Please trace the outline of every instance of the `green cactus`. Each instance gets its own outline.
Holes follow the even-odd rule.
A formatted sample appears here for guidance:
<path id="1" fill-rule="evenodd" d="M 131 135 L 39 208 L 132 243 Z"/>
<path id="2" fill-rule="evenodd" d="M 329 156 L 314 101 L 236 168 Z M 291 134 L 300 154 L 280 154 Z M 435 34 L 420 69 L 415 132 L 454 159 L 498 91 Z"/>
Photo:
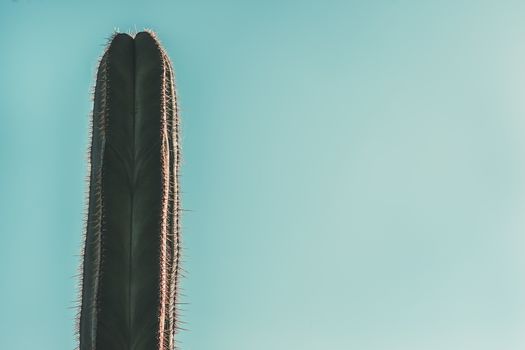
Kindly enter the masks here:
<path id="1" fill-rule="evenodd" d="M 90 172 L 80 286 L 77 326 L 79 350 L 172 350 L 175 345 L 175 334 L 179 324 L 177 306 L 178 282 L 180 275 L 180 211 L 179 172 L 180 158 L 179 122 L 173 70 L 170 60 L 152 31 L 144 31 L 132 36 L 120 32 L 113 35 L 99 63 L 94 94 L 94 105 L 90 129 L 91 144 L 88 153 Z"/>

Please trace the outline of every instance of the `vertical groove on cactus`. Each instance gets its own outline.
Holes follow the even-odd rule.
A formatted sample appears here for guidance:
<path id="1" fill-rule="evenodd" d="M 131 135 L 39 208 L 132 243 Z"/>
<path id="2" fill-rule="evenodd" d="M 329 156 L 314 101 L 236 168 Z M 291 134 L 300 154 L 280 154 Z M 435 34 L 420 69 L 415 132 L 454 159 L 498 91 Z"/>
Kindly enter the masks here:
<path id="1" fill-rule="evenodd" d="M 88 150 L 89 182 L 80 286 L 80 305 L 77 317 L 77 335 L 79 350 L 172 350 L 175 346 L 175 335 L 179 323 L 177 310 L 178 284 L 180 273 L 180 200 L 179 179 L 180 157 L 179 121 L 173 69 L 170 60 L 153 32 L 145 31 L 137 34 L 134 38 L 126 34 L 113 34 L 100 61 L 95 84 L 93 113 L 90 128 L 91 143 Z"/>

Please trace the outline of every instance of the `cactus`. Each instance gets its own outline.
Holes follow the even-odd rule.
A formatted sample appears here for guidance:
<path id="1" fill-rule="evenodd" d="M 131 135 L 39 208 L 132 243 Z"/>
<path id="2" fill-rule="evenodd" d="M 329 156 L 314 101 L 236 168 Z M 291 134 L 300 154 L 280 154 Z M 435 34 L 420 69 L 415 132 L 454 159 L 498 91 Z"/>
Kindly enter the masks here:
<path id="1" fill-rule="evenodd" d="M 179 169 L 180 159 L 179 122 L 172 64 L 153 31 L 143 31 L 133 36 L 116 32 L 111 38 L 99 63 L 94 94 L 94 104 L 90 128 L 91 143 L 88 149 L 89 170 L 87 196 L 87 209 L 79 284 L 79 307 L 77 317 L 77 337 L 79 350 L 172 350 L 175 345 L 175 334 L 178 329 L 177 288 L 180 275 L 180 223 Z"/>

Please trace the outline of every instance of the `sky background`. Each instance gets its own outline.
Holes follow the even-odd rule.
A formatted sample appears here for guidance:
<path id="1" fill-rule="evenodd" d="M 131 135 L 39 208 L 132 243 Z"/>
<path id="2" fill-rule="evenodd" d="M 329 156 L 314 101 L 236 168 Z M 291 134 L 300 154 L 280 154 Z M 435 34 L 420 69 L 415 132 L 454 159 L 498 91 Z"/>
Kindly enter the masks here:
<path id="1" fill-rule="evenodd" d="M 417 350 L 522 350 L 525 344 L 525 1 L 368 1 L 218 0 L 170 1 L 0 1 L 0 303 L 0 349 L 73 350 L 76 289 L 85 202 L 86 156 L 91 95 L 97 61 L 112 30 L 131 31 L 154 29 L 174 62 L 182 122 L 182 185 L 184 263 L 184 328 L 178 337 L 181 350 Z"/>

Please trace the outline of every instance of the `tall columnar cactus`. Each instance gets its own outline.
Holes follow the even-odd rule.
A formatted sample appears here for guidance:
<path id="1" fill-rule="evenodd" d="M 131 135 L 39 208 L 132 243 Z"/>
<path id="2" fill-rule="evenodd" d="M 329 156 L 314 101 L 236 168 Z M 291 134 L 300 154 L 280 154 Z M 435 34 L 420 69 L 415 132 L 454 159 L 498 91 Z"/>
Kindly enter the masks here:
<path id="1" fill-rule="evenodd" d="M 119 33 L 113 35 L 99 63 L 94 94 L 94 103 L 88 156 L 90 171 L 81 280 L 80 305 L 77 321 L 79 350 L 173 350 L 178 320 L 176 307 L 177 287 L 180 274 L 180 219 L 179 172 L 180 156 L 179 123 L 174 85 L 174 73 L 169 58 L 152 31 L 144 31 L 133 36 Z"/>

